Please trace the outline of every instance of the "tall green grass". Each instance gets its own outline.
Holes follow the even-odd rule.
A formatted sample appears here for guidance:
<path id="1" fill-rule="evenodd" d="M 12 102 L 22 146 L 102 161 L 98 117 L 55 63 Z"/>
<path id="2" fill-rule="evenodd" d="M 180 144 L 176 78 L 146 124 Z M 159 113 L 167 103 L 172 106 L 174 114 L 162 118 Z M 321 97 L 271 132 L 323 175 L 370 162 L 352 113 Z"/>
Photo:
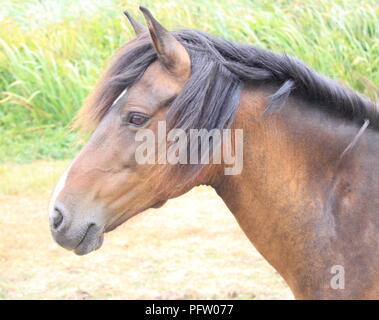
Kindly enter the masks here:
<path id="1" fill-rule="evenodd" d="M 75 134 L 68 132 L 65 128 L 103 70 L 105 62 L 115 49 L 133 36 L 121 11 L 127 9 L 138 19 L 142 20 L 137 1 L 109 0 L 22 0 L 0 0 L 0 161 L 9 160 L 23 161 L 38 158 L 62 158 L 70 156 L 76 149 L 72 143 Z M 166 27 L 172 29 L 180 26 L 197 28 L 231 40 L 246 42 L 277 51 L 286 52 L 302 59 L 315 69 L 350 86 L 374 99 L 377 99 L 379 79 L 379 0 L 305 0 L 301 1 L 281 0 L 240 1 L 196 0 L 153 0 L 139 3 L 149 8 Z"/>

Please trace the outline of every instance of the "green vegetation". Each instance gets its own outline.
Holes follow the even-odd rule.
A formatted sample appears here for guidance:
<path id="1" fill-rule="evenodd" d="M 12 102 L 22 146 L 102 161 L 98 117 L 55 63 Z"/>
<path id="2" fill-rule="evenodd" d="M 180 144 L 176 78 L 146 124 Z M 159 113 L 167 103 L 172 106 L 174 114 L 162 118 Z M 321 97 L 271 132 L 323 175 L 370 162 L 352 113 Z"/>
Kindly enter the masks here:
<path id="1" fill-rule="evenodd" d="M 111 0 L 0 0 L 0 161 L 11 161 L 24 162 L 39 158 L 54 159 L 70 157 L 78 148 L 74 142 L 76 132 L 70 132 L 67 127 L 79 107 L 104 68 L 105 61 L 117 47 L 132 37 L 132 33 L 121 11 L 127 9 L 141 21 L 142 17 L 135 1 Z M 333 78 L 337 78 L 346 84 L 374 99 L 378 95 L 379 71 L 379 0 L 304 0 L 300 1 L 284 0 L 237 1 L 199 0 L 148 0 L 140 3 L 150 9 L 167 28 L 172 29 L 181 26 L 197 28 L 231 40 L 251 43 L 277 51 L 289 53 L 303 60 L 317 70 Z"/>

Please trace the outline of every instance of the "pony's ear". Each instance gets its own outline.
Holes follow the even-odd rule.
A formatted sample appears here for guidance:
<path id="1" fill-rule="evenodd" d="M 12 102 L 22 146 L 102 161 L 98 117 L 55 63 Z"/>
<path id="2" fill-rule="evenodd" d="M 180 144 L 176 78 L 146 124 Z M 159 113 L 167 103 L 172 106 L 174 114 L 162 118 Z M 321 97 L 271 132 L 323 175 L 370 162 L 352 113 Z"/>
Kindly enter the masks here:
<path id="1" fill-rule="evenodd" d="M 125 10 L 124 13 L 126 17 L 127 17 L 135 32 L 135 33 L 137 36 L 147 30 L 147 28 L 137 21 Z"/>
<path id="2" fill-rule="evenodd" d="M 182 44 L 167 30 L 157 21 L 155 20 L 150 11 L 143 7 L 139 7 L 144 15 L 146 20 L 151 37 L 153 45 L 160 61 L 170 73 L 185 81 L 189 78 L 191 71 L 191 64 L 189 54 Z"/>

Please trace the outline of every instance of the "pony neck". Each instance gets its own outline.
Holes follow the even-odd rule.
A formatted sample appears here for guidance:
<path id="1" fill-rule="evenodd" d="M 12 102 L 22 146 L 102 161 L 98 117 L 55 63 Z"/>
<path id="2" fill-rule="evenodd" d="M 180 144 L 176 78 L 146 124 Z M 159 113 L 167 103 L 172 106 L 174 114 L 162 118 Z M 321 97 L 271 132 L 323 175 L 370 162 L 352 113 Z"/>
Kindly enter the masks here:
<path id="1" fill-rule="evenodd" d="M 362 181 L 371 175 L 379 177 L 379 166 L 374 167 L 367 157 L 376 163 L 379 155 L 375 147 L 379 142 L 378 134 L 370 129 L 367 130 L 343 161 L 339 161 L 341 154 L 351 142 L 360 129 L 360 125 L 348 120 L 338 119 L 301 101 L 290 99 L 284 108 L 272 115 L 262 115 L 267 98 L 272 90 L 249 86 L 245 86 L 233 126 L 244 130 L 244 165 L 241 175 L 219 177 L 215 189 L 235 216 L 241 227 L 255 247 L 283 277 L 289 285 L 297 298 L 354 298 L 370 297 L 371 292 L 368 285 L 376 276 L 376 284 L 379 279 L 379 274 L 360 269 L 364 263 L 357 264 L 353 252 L 359 252 L 363 259 L 370 257 L 378 266 L 379 260 L 378 252 L 374 260 L 368 253 L 372 248 L 363 245 L 369 227 L 378 234 L 379 230 L 377 210 L 379 202 L 373 203 L 372 199 L 377 199 L 379 183 L 370 180 L 370 192 Z M 330 287 L 332 267 L 336 265 L 344 266 L 349 287 L 343 290 L 337 290 Z M 366 159 L 360 156 L 363 151 Z"/>

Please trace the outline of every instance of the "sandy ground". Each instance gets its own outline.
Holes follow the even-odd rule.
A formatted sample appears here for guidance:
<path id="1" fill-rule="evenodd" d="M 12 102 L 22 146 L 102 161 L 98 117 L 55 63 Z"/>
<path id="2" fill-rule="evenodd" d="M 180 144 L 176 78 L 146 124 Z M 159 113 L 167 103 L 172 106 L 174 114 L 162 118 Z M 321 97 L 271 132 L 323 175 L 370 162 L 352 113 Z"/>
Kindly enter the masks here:
<path id="1" fill-rule="evenodd" d="M 211 188 L 199 187 L 179 198 L 169 201 L 164 207 L 140 214 L 112 232 L 107 234 L 102 248 L 88 255 L 79 257 L 55 244 L 50 235 L 47 220 L 47 206 L 49 195 L 55 182 L 67 164 L 67 161 L 38 161 L 27 165 L 5 164 L 0 165 L 0 299 L 293 299 L 292 295 L 282 279 L 254 248 L 240 229 L 233 216 Z"/>

